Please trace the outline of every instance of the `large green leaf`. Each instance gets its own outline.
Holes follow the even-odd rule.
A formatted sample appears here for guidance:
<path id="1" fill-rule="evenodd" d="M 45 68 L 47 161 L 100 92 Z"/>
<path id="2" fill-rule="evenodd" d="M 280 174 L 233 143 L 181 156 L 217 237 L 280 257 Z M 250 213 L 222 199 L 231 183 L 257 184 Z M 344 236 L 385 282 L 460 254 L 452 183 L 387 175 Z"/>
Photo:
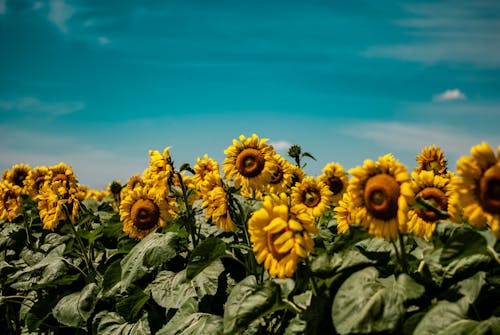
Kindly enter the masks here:
<path id="1" fill-rule="evenodd" d="M 202 313 L 198 312 L 198 304 L 194 298 L 189 298 L 181 307 L 167 324 L 157 332 L 157 335 L 203 335 L 208 334 L 213 335 L 222 334 L 223 324 L 222 317 L 206 313 Z"/>
<path id="2" fill-rule="evenodd" d="M 147 313 L 144 313 L 140 320 L 134 323 L 127 323 L 125 319 L 115 312 L 101 311 L 94 317 L 93 322 L 93 334 L 106 335 L 150 335 L 151 333 L 147 317 Z"/>
<path id="3" fill-rule="evenodd" d="M 487 247 L 487 241 L 481 234 L 474 230 L 470 229 L 456 229 L 454 233 L 444 246 L 440 256 L 440 262 L 445 266 L 458 259 L 477 254 L 488 254 Z"/>
<path id="4" fill-rule="evenodd" d="M 276 310 L 278 306 L 280 295 L 280 291 L 279 286 L 272 280 L 265 281 L 263 285 L 258 285 L 254 275 L 247 277 L 238 283 L 232 290 L 225 304 L 223 322 L 224 320 L 224 334 L 237 334 L 243 332 L 248 326 L 252 322 Z"/>
<path id="5" fill-rule="evenodd" d="M 206 239 L 195 248 L 191 254 L 186 269 L 186 275 L 188 279 L 192 279 L 206 267 L 216 260 L 225 255 L 226 251 L 226 246 L 224 242 L 219 238 L 210 237 Z"/>
<path id="6" fill-rule="evenodd" d="M 423 317 L 415 329 L 415 334 L 424 335 L 444 334 L 463 333 L 465 334 L 469 327 L 475 328 L 476 324 L 471 322 L 467 315 L 470 307 L 476 300 L 486 282 L 485 280 L 486 274 L 482 271 L 473 276 L 456 284 L 456 285 L 450 288 L 457 290 L 462 297 L 456 301 L 452 302 L 445 300 L 438 301 Z"/>
<path id="7" fill-rule="evenodd" d="M 373 267 L 368 267 L 351 275 L 340 287 L 334 299 L 332 307 L 332 319 L 338 333 L 342 334 L 355 333 L 363 333 L 391 331 L 397 328 L 406 312 L 405 302 L 420 297 L 425 291 L 424 287 L 417 283 L 408 275 L 402 274 L 396 279 L 392 276 L 385 278 L 379 278 L 378 270 Z"/>
<path id="8" fill-rule="evenodd" d="M 61 323 L 67 326 L 86 329 L 87 321 L 91 315 L 99 298 L 99 287 L 94 283 L 90 283 L 84 287 L 81 291 L 70 294 L 63 297 L 52 310 L 54 317 Z"/>
<path id="9" fill-rule="evenodd" d="M 142 278 L 143 276 L 157 268 L 169 260 L 177 255 L 179 242 L 176 234 L 172 233 L 161 234 L 159 233 L 152 233 L 147 236 L 139 243 L 133 247 L 127 255 L 122 259 L 121 264 L 122 271 L 121 278 L 121 289 L 123 293 L 132 283 Z"/>
<path id="10" fill-rule="evenodd" d="M 142 290 L 136 286 L 132 286 L 129 290 L 128 294 L 124 297 L 118 300 L 116 304 L 116 309 L 118 313 L 122 316 L 128 321 L 136 321 L 139 317 L 144 305 L 148 302 L 150 296 Z"/>
<path id="11" fill-rule="evenodd" d="M 192 280 L 188 280 L 186 274 L 186 270 L 176 273 L 169 271 L 163 271 L 159 273 L 155 279 L 150 285 L 152 296 L 156 303 L 165 308 L 179 309 L 190 297 L 196 297 L 200 299 L 206 295 L 214 295 L 217 293 L 219 277 L 225 269 L 221 261 L 217 259 L 195 276 Z"/>
<path id="12" fill-rule="evenodd" d="M 350 269 L 354 269 L 360 266 L 367 265 L 373 265 L 377 261 L 371 260 L 357 249 L 349 249 L 344 251 L 332 254 L 324 252 L 320 253 L 317 257 L 315 257 L 311 263 L 311 270 L 314 275 L 323 278 L 329 277 L 342 271 L 346 271 Z"/>

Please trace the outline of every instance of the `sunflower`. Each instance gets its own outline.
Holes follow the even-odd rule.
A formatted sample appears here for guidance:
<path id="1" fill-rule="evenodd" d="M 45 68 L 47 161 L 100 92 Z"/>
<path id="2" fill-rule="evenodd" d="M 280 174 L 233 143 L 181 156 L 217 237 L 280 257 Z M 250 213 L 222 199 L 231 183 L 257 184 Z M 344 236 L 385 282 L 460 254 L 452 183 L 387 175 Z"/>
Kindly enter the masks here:
<path id="1" fill-rule="evenodd" d="M 128 180 L 121 190 L 120 197 L 121 199 L 125 198 L 128 194 L 130 192 L 138 188 L 142 188 L 145 184 L 143 180 L 139 174 L 133 174 Z"/>
<path id="2" fill-rule="evenodd" d="M 353 210 L 350 208 L 351 204 L 351 194 L 348 192 L 344 192 L 340 201 L 339 199 L 338 205 L 334 208 L 335 216 L 337 223 L 337 231 L 339 234 L 343 234 L 347 232 L 349 228 L 354 222 L 354 221 L 351 215 Z"/>
<path id="3" fill-rule="evenodd" d="M 201 184 L 204 180 L 206 175 L 210 173 L 219 173 L 219 166 L 218 162 L 211 158 L 210 159 L 206 153 L 203 158 L 198 157 L 197 162 L 193 169 L 195 173 L 193 177 L 193 183 L 195 184 L 195 188 L 198 189 L 201 187 Z"/>
<path id="4" fill-rule="evenodd" d="M 254 133 L 250 138 L 240 135 L 240 142 L 233 140 L 233 145 L 224 150 L 226 157 L 223 162 L 223 172 L 227 180 L 234 178 L 235 186 L 239 188 L 242 186 L 250 190 L 260 190 L 272 180 L 272 171 L 270 168 L 272 163 L 271 158 L 274 153 L 273 147 L 265 143 L 269 139 L 259 139 Z"/>
<path id="5" fill-rule="evenodd" d="M 347 174 L 343 167 L 339 163 L 331 162 L 324 167 L 322 171 L 323 173 L 318 178 L 318 180 L 324 182 L 328 186 L 330 190 L 333 194 L 332 200 L 332 204 L 336 205 L 342 197 L 343 193 L 347 190 L 348 180 Z"/>
<path id="6" fill-rule="evenodd" d="M 292 182 L 293 176 L 293 168 L 291 164 L 284 158 L 279 155 L 280 154 L 276 154 L 271 157 L 273 162 L 271 170 L 272 172 L 272 178 L 266 186 L 266 192 L 278 194 L 278 193 L 285 192 L 289 190 L 289 186 Z"/>
<path id="7" fill-rule="evenodd" d="M 302 182 L 296 183 L 294 187 L 292 187 L 291 194 L 292 205 L 295 205 L 304 210 L 314 217 L 319 217 L 325 213 L 325 212 L 330 206 L 333 194 L 325 183 L 310 176 L 303 178 Z"/>
<path id="8" fill-rule="evenodd" d="M 318 232 L 311 215 L 296 206 L 289 207 L 290 200 L 284 192 L 278 195 L 274 194 L 264 197 L 262 208 L 254 212 L 248 222 L 248 230 L 257 262 L 263 264 L 271 277 L 288 278 L 292 277 L 295 272 L 300 258 L 306 258 L 308 253 L 312 251 L 314 247 L 314 243 L 310 235 Z"/>
<path id="9" fill-rule="evenodd" d="M 452 178 L 450 196 L 449 200 L 450 204 L 450 211 L 456 215 L 462 214 L 472 226 L 482 228 L 489 225 L 497 238 L 500 237 L 500 145 L 498 148 L 497 158 L 491 148 L 485 141 L 480 144 L 472 147 L 471 152 L 472 157 L 462 156 L 457 163 L 457 172 L 458 176 Z M 463 212 L 459 213 L 460 208 Z"/>
<path id="10" fill-rule="evenodd" d="M 235 230 L 236 226 L 231 217 L 230 214 L 227 198 L 227 194 L 222 185 L 222 182 L 217 172 L 211 172 L 206 175 L 206 180 L 202 183 L 203 199 L 202 208 L 206 208 L 206 218 L 212 221 L 217 226 L 223 229 L 227 232 Z"/>
<path id="11" fill-rule="evenodd" d="M 20 188 L 21 192 L 24 194 L 28 193 L 26 191 L 25 182 L 31 170 L 30 166 L 26 164 L 15 164 L 11 169 L 6 171 L 3 177 L 3 180 L 9 183 L 14 187 Z"/>
<path id="12" fill-rule="evenodd" d="M 38 208 L 40 216 L 44 229 L 53 231 L 56 228 L 60 221 L 69 220 L 74 224 L 76 223 L 76 218 L 78 214 L 80 206 L 80 203 L 78 199 L 78 188 L 70 187 L 69 189 L 67 185 L 67 180 L 59 179 L 50 182 L 45 182 L 40 190 L 38 197 Z"/>
<path id="13" fill-rule="evenodd" d="M 157 228 L 165 226 L 166 222 L 171 220 L 175 215 L 172 206 L 166 198 L 160 199 L 153 194 L 146 188 L 137 188 L 128 193 L 126 197 L 121 202 L 119 211 L 121 220 L 123 223 L 123 230 L 129 237 L 142 239 Z"/>
<path id="14" fill-rule="evenodd" d="M 432 170 L 428 171 L 424 170 L 419 173 L 415 171 L 412 174 L 412 180 L 410 186 L 412 191 L 417 199 L 421 198 L 438 210 L 444 212 L 448 212 L 448 196 L 450 179 L 443 176 L 437 175 Z M 424 238 L 430 239 L 434 231 L 437 224 L 446 217 L 442 216 L 435 210 L 421 206 L 415 206 L 408 211 L 408 232 Z"/>
<path id="15" fill-rule="evenodd" d="M 306 176 L 305 171 L 304 173 L 303 169 L 296 165 L 290 164 L 290 167 L 292 176 L 290 184 L 288 186 L 289 190 L 290 189 L 298 183 L 302 182 L 302 181 Z"/>
<path id="16" fill-rule="evenodd" d="M 365 160 L 364 166 L 354 168 L 348 171 L 354 177 L 350 180 L 347 192 L 351 193 L 352 203 L 351 207 L 352 211 L 352 217 L 356 223 L 369 230 L 372 235 L 390 240 L 395 240 L 398 236 L 398 232 L 406 232 L 406 223 L 408 207 L 408 202 L 413 200 L 413 194 L 409 186 L 410 176 L 405 166 L 400 164 L 392 155 L 388 154 L 379 158 L 377 162 L 370 160 Z"/>
<path id="17" fill-rule="evenodd" d="M 0 220 L 7 220 L 11 223 L 23 211 L 22 194 L 22 189 L 18 186 L 11 183 L 5 180 L 0 183 Z"/>
<path id="18" fill-rule="evenodd" d="M 71 166 L 67 166 L 65 163 L 61 162 L 54 166 L 49 166 L 49 176 L 44 183 L 48 182 L 49 184 L 61 182 L 61 183 L 57 185 L 60 185 L 64 187 L 68 190 L 66 191 L 75 190 L 78 188 L 78 183 L 77 178 L 73 171 Z"/>
<path id="19" fill-rule="evenodd" d="M 161 155 L 160 151 L 152 150 L 149 151 L 150 158 L 149 167 L 144 171 L 143 176 L 143 180 L 146 185 L 150 185 L 156 189 L 156 193 L 159 198 L 167 197 L 170 191 L 170 184 L 172 180 L 173 176 L 173 170 L 172 161 L 170 155 L 170 147 L 166 147 Z"/>
<path id="20" fill-rule="evenodd" d="M 49 175 L 49 168 L 45 166 L 37 166 L 31 170 L 27 177 L 25 181 L 26 189 L 31 198 L 35 199 L 39 193 L 39 192 L 45 181 Z"/>
<path id="21" fill-rule="evenodd" d="M 419 165 L 413 170 L 418 173 L 421 171 L 433 171 L 437 175 L 447 175 L 447 163 L 444 153 L 439 146 L 437 146 L 433 145 L 424 147 L 419 155 L 416 156 L 416 161 Z"/>

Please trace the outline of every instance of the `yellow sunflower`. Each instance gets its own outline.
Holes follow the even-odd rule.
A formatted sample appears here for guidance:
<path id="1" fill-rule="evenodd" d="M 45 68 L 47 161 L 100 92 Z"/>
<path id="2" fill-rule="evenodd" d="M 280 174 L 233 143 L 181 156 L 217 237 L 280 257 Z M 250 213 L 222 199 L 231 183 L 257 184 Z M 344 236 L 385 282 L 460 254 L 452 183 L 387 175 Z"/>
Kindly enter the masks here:
<path id="1" fill-rule="evenodd" d="M 433 171 L 437 175 L 447 175 L 447 162 L 444 153 L 439 146 L 437 146 L 433 145 L 424 147 L 419 155 L 416 156 L 416 161 L 419 165 L 413 170 L 418 173 L 421 171 Z"/>
<path id="2" fill-rule="evenodd" d="M 235 230 L 236 226 L 230 215 L 227 199 L 227 194 L 223 187 L 218 173 L 213 172 L 206 175 L 206 179 L 203 183 L 203 199 L 202 208 L 206 208 L 206 218 L 211 221 L 217 226 L 223 229 L 227 232 Z"/>
<path id="3" fill-rule="evenodd" d="M 18 186 L 17 186 L 5 180 L 0 183 L 0 220 L 7 220 L 11 223 L 23 211 L 22 194 L 22 189 Z"/>
<path id="4" fill-rule="evenodd" d="M 318 178 L 318 180 L 323 182 L 328 186 L 330 190 L 333 194 L 332 200 L 332 204 L 336 205 L 342 197 L 343 193 L 346 191 L 348 183 L 348 177 L 346 172 L 343 167 L 339 163 L 331 162 L 324 167 L 322 173 Z"/>
<path id="5" fill-rule="evenodd" d="M 195 173 L 193 177 L 193 183 L 195 184 L 195 188 L 198 189 L 201 187 L 201 184 L 204 180 L 206 174 L 213 173 L 219 173 L 219 166 L 218 162 L 211 158 L 210 159 L 206 153 L 203 158 L 203 159 L 198 157 L 197 162 L 193 169 Z"/>
<path id="6" fill-rule="evenodd" d="M 332 202 L 333 193 L 325 183 L 310 176 L 303 178 L 302 182 L 296 183 L 294 187 L 292 187 L 291 194 L 292 205 L 294 205 L 304 210 L 314 217 L 321 217 L 329 207 Z"/>
<path id="7" fill-rule="evenodd" d="M 224 150 L 226 157 L 223 162 L 223 172 L 227 180 L 234 178 L 235 187 L 245 187 L 248 189 L 260 190 L 272 180 L 272 171 L 270 168 L 272 163 L 271 158 L 274 153 L 273 147 L 265 143 L 269 139 L 259 139 L 254 133 L 249 139 L 242 135 L 239 137 L 240 141 L 233 140 L 233 145 Z"/>
<path id="8" fill-rule="evenodd" d="M 415 171 L 412 174 L 412 180 L 410 186 L 416 198 L 420 197 L 435 208 L 443 212 L 448 212 L 448 196 L 450 179 L 439 175 L 434 174 L 434 170 L 424 170 L 419 173 Z M 408 223 L 407 228 L 408 232 L 424 238 L 430 239 L 434 231 L 437 224 L 446 218 L 439 215 L 437 211 L 421 206 L 416 206 L 408 211 Z"/>
<path id="9" fill-rule="evenodd" d="M 45 166 L 37 166 L 31 170 L 28 176 L 25 181 L 27 191 L 31 198 L 34 199 L 37 197 L 42 186 L 49 175 L 49 168 Z"/>
<path id="10" fill-rule="evenodd" d="M 172 220 L 175 214 L 171 205 L 165 198 L 161 199 L 150 193 L 148 188 L 137 188 L 127 194 L 120 204 L 120 217 L 123 224 L 123 231 L 132 238 L 142 239 L 150 233 L 160 227 L 164 227 L 168 221 Z"/>
<path id="11" fill-rule="evenodd" d="M 272 173 L 272 178 L 266 186 L 266 193 L 273 193 L 277 194 L 283 192 L 287 192 L 294 176 L 293 173 L 293 168 L 291 164 L 284 158 L 277 154 L 276 154 L 271 157 L 274 162 L 271 169 Z"/>
<path id="12" fill-rule="evenodd" d="M 152 150 L 149 151 L 150 158 L 149 167 L 144 171 L 143 176 L 143 180 L 146 185 L 150 185 L 156 189 L 156 193 L 160 198 L 167 197 L 170 191 L 170 184 L 172 180 L 173 176 L 173 170 L 172 161 L 170 155 L 170 147 L 166 147 L 161 155 L 160 151 Z"/>
<path id="13" fill-rule="evenodd" d="M 351 196 L 349 192 L 344 192 L 340 201 L 339 199 L 338 205 L 334 208 L 335 216 L 337 223 L 337 231 L 339 234 L 343 234 L 347 232 L 352 224 L 354 224 L 354 221 L 351 215 L 353 210 L 350 208 L 351 204 Z"/>
<path id="14" fill-rule="evenodd" d="M 76 190 L 78 187 L 78 183 L 77 178 L 73 171 L 71 166 L 67 166 L 65 163 L 61 162 L 59 164 L 49 167 L 49 178 L 46 178 L 45 182 L 50 184 L 58 182 L 62 182 L 58 185 L 65 187 L 69 191 L 72 189 Z"/>
<path id="15" fill-rule="evenodd" d="M 302 182 L 302 181 L 306 176 L 306 175 L 302 168 L 293 164 L 290 164 L 290 167 L 292 176 L 290 184 L 288 186 L 289 190 L 290 189 L 298 183 Z"/>
<path id="16" fill-rule="evenodd" d="M 31 170 L 30 166 L 26 164 L 15 164 L 10 170 L 6 170 L 6 172 L 4 176 L 4 180 L 11 184 L 14 187 L 18 187 L 23 194 L 27 194 L 25 182 Z"/>
<path id="17" fill-rule="evenodd" d="M 274 194 L 264 197 L 262 208 L 254 212 L 248 222 L 248 230 L 257 262 L 263 264 L 271 277 L 288 278 L 292 277 L 296 270 L 299 260 L 307 257 L 308 253 L 314 250 L 314 243 L 310 235 L 318 232 L 312 217 L 306 212 L 300 209 L 295 206 L 290 208 L 289 204 L 290 200 L 284 192 L 278 195 Z"/>
<path id="18" fill-rule="evenodd" d="M 80 206 L 80 203 L 78 199 L 78 188 L 67 186 L 67 180 L 62 179 L 58 179 L 51 182 L 45 182 L 40 190 L 38 197 L 38 208 L 41 220 L 43 224 L 43 229 L 54 231 L 60 221 L 69 220 L 74 224 L 76 223 L 76 218 L 78 214 Z"/>
<path id="19" fill-rule="evenodd" d="M 121 190 L 120 197 L 121 199 L 125 198 L 128 194 L 130 192 L 138 188 L 142 188 L 145 184 L 143 180 L 139 174 L 136 174 L 131 176 Z"/>
<path id="20" fill-rule="evenodd" d="M 406 223 L 408 208 L 408 202 L 413 201 L 413 194 L 409 186 L 410 177 L 406 167 L 398 162 L 392 155 L 388 154 L 379 158 L 377 162 L 370 160 L 365 160 L 364 166 L 354 168 L 348 171 L 353 176 L 349 183 L 347 191 L 351 194 L 351 203 L 352 217 L 356 223 L 369 230 L 369 233 L 377 237 L 393 240 L 397 239 L 399 232 L 406 232 Z"/>
<path id="21" fill-rule="evenodd" d="M 457 163 L 457 172 L 458 176 L 452 178 L 449 202 L 450 210 L 453 214 L 458 215 L 462 214 L 472 226 L 482 228 L 489 225 L 497 238 L 500 237 L 500 145 L 498 148 L 497 157 L 487 142 L 484 142 L 471 148 L 471 153 L 472 157 L 462 156 Z M 462 209 L 462 213 L 459 213 L 458 209 Z"/>

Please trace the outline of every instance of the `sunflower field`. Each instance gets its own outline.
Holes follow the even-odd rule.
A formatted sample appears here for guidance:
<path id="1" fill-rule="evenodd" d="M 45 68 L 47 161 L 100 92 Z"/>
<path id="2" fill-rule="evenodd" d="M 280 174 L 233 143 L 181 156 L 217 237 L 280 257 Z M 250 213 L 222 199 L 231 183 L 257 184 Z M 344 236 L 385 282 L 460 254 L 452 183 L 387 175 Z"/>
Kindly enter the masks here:
<path id="1" fill-rule="evenodd" d="M 212 334 L 500 334 L 500 173 L 500 145 L 496 153 L 486 142 L 476 145 L 456 162 L 456 172 L 449 172 L 444 152 L 434 144 L 417 153 L 414 167 L 405 167 L 390 153 L 348 170 L 334 161 L 326 165 L 319 176 L 308 176 L 304 171 L 305 161 L 316 158 L 295 144 L 284 158 L 254 133 L 248 138 L 242 135 L 224 150 L 225 158 L 220 163 L 206 155 L 198 158 L 195 165 L 175 165 L 168 146 L 162 151 L 150 150 L 148 169 L 129 178 L 128 182 L 112 181 L 106 190 L 93 190 L 81 184 L 68 164 L 32 167 L 20 163 L 3 172 L 0 185 L 0 323 L 2 334 Z"/>

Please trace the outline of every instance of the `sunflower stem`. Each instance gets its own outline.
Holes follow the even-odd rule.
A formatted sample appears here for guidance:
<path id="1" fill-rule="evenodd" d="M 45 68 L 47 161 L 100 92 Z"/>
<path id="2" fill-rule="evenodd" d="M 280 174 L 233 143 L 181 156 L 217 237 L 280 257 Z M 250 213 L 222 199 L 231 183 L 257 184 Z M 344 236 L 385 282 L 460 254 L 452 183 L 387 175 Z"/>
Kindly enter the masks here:
<path id="1" fill-rule="evenodd" d="M 243 208 L 238 200 L 230 196 L 231 202 L 236 204 L 238 210 L 240 222 L 243 224 L 243 230 L 246 243 L 252 251 L 252 247 L 248 232 L 248 218 Z M 247 252 L 246 262 L 250 273 L 257 276 L 257 265 L 255 257 L 253 252 Z"/>
<path id="2" fill-rule="evenodd" d="M 78 245 L 79 245 L 81 252 L 81 253 L 86 264 L 87 269 L 90 273 L 90 271 L 96 272 L 92 262 L 89 257 L 87 253 L 87 249 L 84 244 L 78 232 L 75 227 L 75 225 L 70 218 L 71 218 L 69 211 L 69 209 L 65 206 L 67 205 L 63 205 L 63 208 L 67 218 L 67 222 L 68 222 L 74 235 Z"/>
<path id="3" fill-rule="evenodd" d="M 193 248 L 196 248 L 198 241 L 196 230 L 195 223 L 194 213 L 189 203 L 188 195 L 187 193 L 187 189 L 182 178 L 182 175 L 178 172 L 176 170 L 175 174 L 177 175 L 182 192 L 182 198 L 185 205 L 188 219 L 187 225 L 189 233 L 190 233 L 193 245 Z"/>
<path id="4" fill-rule="evenodd" d="M 401 252 L 401 265 L 404 273 L 408 274 L 408 266 L 406 254 L 404 241 L 403 234 L 400 234 L 402 233 L 398 231 L 398 236 Z"/>

